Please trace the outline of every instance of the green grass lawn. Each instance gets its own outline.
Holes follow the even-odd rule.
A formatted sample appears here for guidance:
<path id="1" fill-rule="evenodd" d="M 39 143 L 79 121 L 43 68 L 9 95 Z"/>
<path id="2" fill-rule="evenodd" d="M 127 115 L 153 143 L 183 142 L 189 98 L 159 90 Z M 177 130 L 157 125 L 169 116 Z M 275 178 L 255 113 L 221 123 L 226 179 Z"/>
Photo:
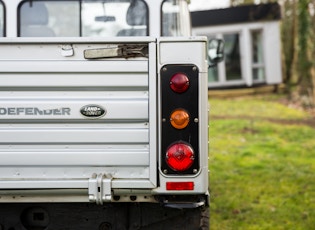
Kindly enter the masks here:
<path id="1" fill-rule="evenodd" d="M 293 109 L 279 102 L 279 96 L 261 96 L 257 97 L 230 99 L 210 99 L 211 110 L 210 115 L 209 143 L 210 158 L 209 162 L 210 168 L 210 191 L 211 195 L 210 214 L 210 230 L 242 229 L 247 230 L 261 229 L 306 230 L 315 229 L 315 127 L 314 118 L 302 110 Z"/>

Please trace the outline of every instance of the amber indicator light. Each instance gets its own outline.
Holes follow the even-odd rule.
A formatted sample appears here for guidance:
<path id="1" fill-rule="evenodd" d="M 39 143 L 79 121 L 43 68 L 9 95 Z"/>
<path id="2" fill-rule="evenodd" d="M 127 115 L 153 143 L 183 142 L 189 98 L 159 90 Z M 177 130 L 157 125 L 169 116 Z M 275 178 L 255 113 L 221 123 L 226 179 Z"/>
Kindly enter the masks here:
<path id="1" fill-rule="evenodd" d="M 177 129 L 183 129 L 187 127 L 189 123 L 190 119 L 190 117 L 187 111 L 183 109 L 175 109 L 171 114 L 170 118 L 170 122 L 173 127 Z"/>

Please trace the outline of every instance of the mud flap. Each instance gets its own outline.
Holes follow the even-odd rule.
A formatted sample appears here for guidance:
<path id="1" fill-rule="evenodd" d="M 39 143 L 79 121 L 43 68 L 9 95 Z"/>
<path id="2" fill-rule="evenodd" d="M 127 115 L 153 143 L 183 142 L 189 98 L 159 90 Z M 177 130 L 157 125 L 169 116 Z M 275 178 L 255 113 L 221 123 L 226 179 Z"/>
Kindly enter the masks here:
<path id="1" fill-rule="evenodd" d="M 189 209 L 179 209 L 169 208 L 163 207 L 157 204 L 142 204 L 139 206 L 135 206 L 130 208 L 131 212 L 131 218 L 130 223 L 132 223 L 129 230 L 162 230 L 160 229 L 167 230 L 209 230 L 209 207 L 207 206 L 197 208 Z"/>

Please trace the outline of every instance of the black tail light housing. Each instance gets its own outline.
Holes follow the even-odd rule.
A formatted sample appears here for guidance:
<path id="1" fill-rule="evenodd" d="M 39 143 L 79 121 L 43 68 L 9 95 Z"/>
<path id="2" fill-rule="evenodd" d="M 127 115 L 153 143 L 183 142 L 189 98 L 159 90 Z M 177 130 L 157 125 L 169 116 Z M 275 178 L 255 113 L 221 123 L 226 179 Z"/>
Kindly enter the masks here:
<path id="1" fill-rule="evenodd" d="M 188 64 L 183 65 L 177 64 L 170 64 L 162 67 L 160 71 L 161 97 L 161 163 L 160 167 L 162 172 L 167 175 L 182 175 L 197 174 L 200 168 L 199 157 L 199 102 L 198 98 L 199 94 L 199 71 L 196 65 Z"/>

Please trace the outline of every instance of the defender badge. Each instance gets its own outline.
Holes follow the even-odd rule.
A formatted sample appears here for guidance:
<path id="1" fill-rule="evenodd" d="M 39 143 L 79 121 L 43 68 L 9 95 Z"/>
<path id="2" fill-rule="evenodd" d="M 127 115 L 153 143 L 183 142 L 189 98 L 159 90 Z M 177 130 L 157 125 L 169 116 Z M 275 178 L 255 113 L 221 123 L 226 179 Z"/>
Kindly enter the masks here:
<path id="1" fill-rule="evenodd" d="M 83 106 L 80 110 L 80 113 L 84 116 L 90 118 L 99 118 L 105 115 L 106 114 L 106 110 L 100 106 L 98 105 L 85 105 L 87 106 Z"/>

